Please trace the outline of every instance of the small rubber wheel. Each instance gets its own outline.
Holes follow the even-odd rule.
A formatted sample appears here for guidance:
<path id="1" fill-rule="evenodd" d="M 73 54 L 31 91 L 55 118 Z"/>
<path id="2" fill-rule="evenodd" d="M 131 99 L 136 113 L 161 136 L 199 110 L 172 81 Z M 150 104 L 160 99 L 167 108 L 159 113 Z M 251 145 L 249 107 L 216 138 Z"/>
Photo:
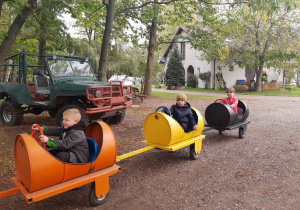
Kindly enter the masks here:
<path id="1" fill-rule="evenodd" d="M 197 155 L 195 149 L 195 144 L 191 144 L 190 147 L 190 158 L 193 160 L 195 160 L 199 158 L 200 154 L 200 151 Z"/>
<path id="2" fill-rule="evenodd" d="M 89 194 L 90 202 L 93 206 L 97 206 L 101 205 L 105 203 L 109 196 L 110 191 L 109 190 L 107 194 L 105 194 L 107 195 L 101 198 L 98 198 L 95 193 L 95 183 L 92 183 Z"/>
<path id="3" fill-rule="evenodd" d="M 245 136 L 244 128 L 242 127 L 240 127 L 239 130 L 239 138 L 244 138 Z"/>

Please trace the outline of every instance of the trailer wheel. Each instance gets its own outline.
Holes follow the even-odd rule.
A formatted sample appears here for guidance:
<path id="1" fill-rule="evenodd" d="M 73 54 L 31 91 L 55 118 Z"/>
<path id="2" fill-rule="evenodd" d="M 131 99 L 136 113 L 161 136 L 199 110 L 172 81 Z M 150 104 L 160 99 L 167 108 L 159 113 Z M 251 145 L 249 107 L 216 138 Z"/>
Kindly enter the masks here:
<path id="1" fill-rule="evenodd" d="M 195 149 L 195 144 L 191 144 L 190 147 L 190 158 L 194 160 L 198 159 L 200 155 L 200 151 L 197 155 Z"/>
<path id="2" fill-rule="evenodd" d="M 6 100 L 1 104 L 0 111 L 0 116 L 2 124 L 8 126 L 12 126 L 21 125 L 23 121 L 23 111 L 20 105 L 12 103 L 12 101 L 10 100 Z"/>
<path id="3" fill-rule="evenodd" d="M 88 118 L 86 114 L 84 114 L 84 110 L 81 106 L 73 104 L 71 105 L 66 105 L 60 108 L 57 113 L 56 116 L 56 122 L 57 126 L 62 126 L 63 114 L 63 112 L 67 110 L 68 109 L 74 108 L 79 110 L 81 114 L 81 119 L 87 126 L 88 122 Z"/>
<path id="4" fill-rule="evenodd" d="M 101 198 L 98 198 L 95 193 L 95 183 L 92 183 L 89 194 L 90 202 L 92 205 L 97 206 L 101 205 L 105 203 L 109 196 L 110 191 L 109 190 L 107 194 L 105 194 L 107 195 Z"/>
<path id="5" fill-rule="evenodd" d="M 125 117 L 126 111 L 125 109 L 121 111 L 121 113 L 112 117 L 110 117 L 107 119 L 107 123 L 110 124 L 117 124 L 121 123 L 124 119 Z"/>
<path id="6" fill-rule="evenodd" d="M 244 138 L 245 136 L 244 128 L 242 127 L 240 127 L 239 130 L 239 138 Z"/>

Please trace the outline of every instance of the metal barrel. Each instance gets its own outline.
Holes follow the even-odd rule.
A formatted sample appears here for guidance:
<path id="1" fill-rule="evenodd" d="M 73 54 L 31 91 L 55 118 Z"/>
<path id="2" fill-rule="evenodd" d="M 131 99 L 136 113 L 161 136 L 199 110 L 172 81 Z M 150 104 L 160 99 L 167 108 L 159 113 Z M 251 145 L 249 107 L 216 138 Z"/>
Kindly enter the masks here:
<path id="1" fill-rule="evenodd" d="M 229 126 L 246 120 L 249 114 L 249 109 L 247 105 L 243 101 L 239 100 L 238 104 L 239 114 L 236 114 L 232 108 L 229 105 L 221 103 L 213 103 L 208 106 L 205 111 L 205 119 L 207 124 L 211 126 L 227 127 Z"/>
<path id="2" fill-rule="evenodd" d="M 17 175 L 17 179 L 21 182 L 28 192 L 32 192 L 51 186 L 100 170 L 108 167 L 114 165 L 116 158 L 116 142 L 112 131 L 106 123 L 99 121 L 100 122 L 95 122 L 89 125 L 86 132 L 86 136 L 92 138 L 97 142 L 100 152 L 96 160 L 90 163 L 81 163 L 75 164 L 62 162 L 53 156 L 43 148 L 39 144 L 33 137 L 27 134 L 20 134 L 16 137 L 14 146 L 15 152 L 15 164 Z"/>
<path id="3" fill-rule="evenodd" d="M 144 122 L 144 135 L 147 141 L 147 142 L 164 146 L 169 146 L 188 139 L 201 134 L 203 130 L 204 126 L 204 121 L 202 116 L 198 110 L 192 107 L 193 114 L 198 126 L 198 131 L 193 130 L 193 131 L 186 133 L 184 131 L 178 122 L 170 116 L 164 113 L 160 112 L 154 112 L 149 114 L 146 118 Z"/>

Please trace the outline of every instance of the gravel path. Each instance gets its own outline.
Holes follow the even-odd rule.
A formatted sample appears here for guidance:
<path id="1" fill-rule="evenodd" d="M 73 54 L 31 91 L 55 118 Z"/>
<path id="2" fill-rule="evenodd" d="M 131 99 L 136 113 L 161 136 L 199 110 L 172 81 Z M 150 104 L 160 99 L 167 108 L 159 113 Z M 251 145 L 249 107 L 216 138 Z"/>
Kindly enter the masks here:
<path id="1" fill-rule="evenodd" d="M 184 148 L 174 152 L 154 149 L 118 162 L 122 169 L 120 172 L 110 177 L 110 196 L 106 203 L 97 207 L 92 207 L 88 202 L 89 185 L 79 190 L 74 190 L 28 205 L 20 194 L 12 195 L 0 199 L 1 209 L 21 209 L 25 210 L 56 209 L 98 209 L 117 210 L 188 209 L 216 209 L 225 210 L 229 209 L 278 210 L 284 209 L 291 210 L 299 209 L 300 203 L 300 169 L 299 165 L 300 153 L 299 130 L 299 112 L 300 102 L 299 98 L 244 96 L 237 94 L 237 98 L 244 98 L 250 110 L 248 130 L 244 139 L 238 139 L 238 130 L 225 131 L 223 135 L 214 130 L 202 132 L 206 137 L 198 160 L 190 160 L 189 155 L 189 148 Z M 119 155 L 145 147 L 140 143 L 145 139 L 143 133 L 143 124 L 146 116 L 161 105 L 170 107 L 176 99 L 166 99 L 148 98 L 142 103 L 137 102 L 135 108 L 128 108 L 124 121 L 120 124 L 111 126 L 115 136 Z M 2 168 L 0 174 L 0 191 L 14 187 L 9 178 L 15 175 L 13 157 L 13 140 L 18 133 L 29 132 L 32 124 L 56 123 L 54 119 L 49 120 L 49 116 L 45 115 L 36 116 L 32 114 L 24 120 L 24 125 L 11 128 L 0 127 L 1 140 L 0 161 Z M 204 117 L 206 107 L 213 101 L 190 99 L 189 102 L 200 111 Z M 208 93 L 184 92 L 188 94 L 204 94 Z"/>

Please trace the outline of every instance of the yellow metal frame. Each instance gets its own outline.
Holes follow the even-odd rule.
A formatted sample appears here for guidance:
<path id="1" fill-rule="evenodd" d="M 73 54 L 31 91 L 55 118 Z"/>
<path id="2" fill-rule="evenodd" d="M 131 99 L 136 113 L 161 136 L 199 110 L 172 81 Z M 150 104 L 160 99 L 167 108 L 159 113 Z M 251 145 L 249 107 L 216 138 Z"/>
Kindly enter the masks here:
<path id="1" fill-rule="evenodd" d="M 154 145 L 152 145 L 138 150 L 136 150 L 132 152 L 127 153 L 123 155 L 117 156 L 116 158 L 116 162 L 118 162 L 129 157 L 139 154 L 152 149 L 156 148 L 156 146 Z"/>
<path id="2" fill-rule="evenodd" d="M 169 151 L 174 151 L 183 148 L 192 144 L 195 144 L 195 150 L 196 154 L 200 153 L 202 146 L 202 141 L 205 137 L 205 135 L 200 135 L 195 137 L 194 137 L 172 145 L 166 146 L 151 143 L 146 141 L 142 141 L 141 143 L 145 145 L 148 145 L 148 147 L 147 147 L 122 155 L 116 157 L 116 162 L 118 162 L 122 160 L 133 156 L 144 152 L 152 149 L 157 148 Z"/>
<path id="3" fill-rule="evenodd" d="M 157 148 L 169 151 L 174 151 L 182 148 L 192 144 L 195 143 L 195 151 L 199 151 L 200 152 L 202 145 L 202 141 L 205 137 L 205 135 L 200 135 L 195 137 L 194 137 L 172 145 L 167 146 L 163 146 L 158 144 L 154 144 L 146 141 L 142 141 L 142 144 L 149 145 L 151 145 Z"/>

